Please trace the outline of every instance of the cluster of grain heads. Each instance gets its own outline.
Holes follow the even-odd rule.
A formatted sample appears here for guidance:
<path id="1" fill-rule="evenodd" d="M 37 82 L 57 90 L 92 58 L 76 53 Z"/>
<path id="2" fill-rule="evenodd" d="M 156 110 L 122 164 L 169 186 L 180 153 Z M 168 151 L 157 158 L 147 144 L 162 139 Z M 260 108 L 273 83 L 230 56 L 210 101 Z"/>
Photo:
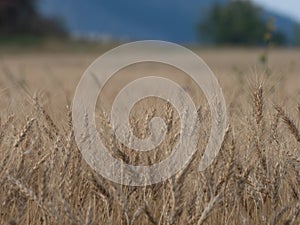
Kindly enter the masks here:
<path id="1" fill-rule="evenodd" d="M 233 107 L 252 107 L 253 115 L 243 115 L 240 109 L 238 114 L 232 113 L 220 152 L 211 165 L 205 171 L 199 172 L 198 167 L 210 132 L 201 132 L 197 151 L 183 170 L 164 182 L 143 187 L 129 187 L 114 183 L 104 178 L 91 169 L 83 159 L 75 141 L 71 120 L 71 112 L 68 107 L 63 113 L 49 112 L 50 107 L 42 104 L 37 93 L 33 98 L 33 104 L 22 110 L 28 118 L 26 121 L 16 115 L 6 114 L 1 115 L 0 146 L 0 224 L 41 224 L 45 225 L 66 224 L 82 225 L 115 224 L 142 225 L 153 224 L 159 225 L 194 224 L 212 225 L 217 224 L 259 224 L 278 225 L 283 224 L 296 225 L 300 224 L 300 189 L 299 156 L 300 136 L 297 124 L 281 106 L 269 107 L 268 99 L 264 94 L 263 84 L 257 84 L 251 94 L 253 100 L 249 105 L 244 102 Z M 180 139 L 179 127 L 180 123 L 175 111 L 170 104 L 164 104 L 162 117 L 166 122 L 168 132 L 164 141 L 153 153 L 138 155 L 118 142 L 107 115 L 104 111 L 100 113 L 99 124 L 99 132 L 109 152 L 116 158 L 126 163 L 137 165 L 148 165 L 165 159 Z M 131 124 L 139 136 L 147 138 L 149 121 L 158 113 L 153 105 L 141 118 L 130 118 Z M 210 116 L 209 109 L 201 105 L 200 115 L 201 127 L 209 127 Z M 91 141 L 88 126 L 82 137 Z"/>

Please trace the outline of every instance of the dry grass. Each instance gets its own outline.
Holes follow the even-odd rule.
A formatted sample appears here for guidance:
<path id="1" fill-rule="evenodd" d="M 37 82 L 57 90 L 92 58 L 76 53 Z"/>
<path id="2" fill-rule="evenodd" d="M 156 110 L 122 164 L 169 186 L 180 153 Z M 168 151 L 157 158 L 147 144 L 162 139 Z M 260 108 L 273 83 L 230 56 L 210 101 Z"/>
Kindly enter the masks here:
<path id="1" fill-rule="evenodd" d="M 198 172 L 198 164 L 209 134 L 208 130 L 201 132 L 197 151 L 189 165 L 177 175 L 162 183 L 144 187 L 127 187 L 110 182 L 94 172 L 84 161 L 76 145 L 72 129 L 70 111 L 69 107 L 65 107 L 70 101 L 75 86 L 60 89 L 60 95 L 35 90 L 32 81 L 39 79 L 18 75 L 14 72 L 7 76 L 7 72 L 1 78 L 1 90 L 0 169 L 0 224 L 96 224 L 208 224 L 261 224 L 274 225 L 286 224 L 295 225 L 300 224 L 300 160 L 299 156 L 300 142 L 299 119 L 300 107 L 292 101 L 286 101 L 286 89 L 279 87 L 272 93 L 272 84 L 277 83 L 278 77 L 274 75 L 268 78 L 264 74 L 260 77 L 267 82 L 250 82 L 251 89 L 241 79 L 247 80 L 244 75 L 239 73 L 229 78 L 219 77 L 224 83 L 224 91 L 227 100 L 229 115 L 229 125 L 220 153 L 209 168 L 203 172 Z M 178 116 L 170 106 L 164 102 L 154 103 L 161 106 L 161 111 L 151 106 L 142 117 L 132 116 L 131 121 L 135 133 L 143 137 L 148 136 L 147 125 L 152 116 L 160 115 L 168 124 L 168 133 L 164 142 L 153 153 L 137 155 L 119 143 L 115 138 L 105 112 L 99 113 L 99 129 L 104 141 L 114 157 L 132 164 L 151 164 L 165 158 L 170 152 L 178 140 Z M 210 116 L 208 107 L 204 100 L 199 102 L 199 114 L 202 124 L 201 129 L 209 127 Z M 57 84 L 65 85 L 53 76 L 53 82 L 49 83 L 47 88 L 57 92 Z M 64 103 L 58 96 L 66 96 Z M 297 92 L 294 96 L 300 97 Z"/>

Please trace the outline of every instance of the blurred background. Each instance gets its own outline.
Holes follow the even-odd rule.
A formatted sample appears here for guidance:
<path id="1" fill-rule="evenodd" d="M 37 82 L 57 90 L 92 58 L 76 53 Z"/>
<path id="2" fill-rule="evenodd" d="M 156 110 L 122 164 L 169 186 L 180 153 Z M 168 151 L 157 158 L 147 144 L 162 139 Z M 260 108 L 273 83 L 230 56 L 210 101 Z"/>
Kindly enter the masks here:
<path id="1" fill-rule="evenodd" d="M 193 44 L 205 46 L 225 45 L 230 46 L 236 45 L 241 46 L 265 46 L 270 44 L 280 46 L 300 46 L 300 2 L 296 0 L 257 0 L 253 1 L 245 0 L 157 0 L 146 1 L 142 0 L 131 0 L 127 1 L 121 0 L 63 0 L 0 0 L 0 42 L 1 46 L 16 44 L 24 45 L 43 44 L 48 41 L 69 42 L 96 42 L 100 43 L 123 42 L 146 39 L 156 39 L 175 42 L 182 44 Z"/>

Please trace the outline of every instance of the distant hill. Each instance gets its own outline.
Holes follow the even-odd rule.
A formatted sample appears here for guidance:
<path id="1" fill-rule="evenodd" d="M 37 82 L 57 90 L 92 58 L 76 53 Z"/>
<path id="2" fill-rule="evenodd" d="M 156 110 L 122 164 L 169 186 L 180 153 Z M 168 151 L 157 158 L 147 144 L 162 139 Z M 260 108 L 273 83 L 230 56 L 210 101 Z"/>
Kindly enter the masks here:
<path id="1" fill-rule="evenodd" d="M 147 1 L 141 0 L 69 0 L 40 0 L 39 10 L 45 15 L 58 16 L 63 20 L 72 34 L 82 36 L 110 37 L 116 39 L 128 39 L 132 40 L 147 39 L 158 39 L 182 43 L 193 43 L 197 41 L 197 37 L 195 29 L 196 24 L 201 20 L 210 7 L 215 2 L 221 3 L 226 3 L 228 0 L 156 0 Z M 264 15 L 265 19 L 271 16 L 275 18 L 275 24 L 277 28 L 286 34 L 289 42 L 292 42 L 295 21 L 289 18 L 282 16 L 270 11 L 265 10 Z"/>

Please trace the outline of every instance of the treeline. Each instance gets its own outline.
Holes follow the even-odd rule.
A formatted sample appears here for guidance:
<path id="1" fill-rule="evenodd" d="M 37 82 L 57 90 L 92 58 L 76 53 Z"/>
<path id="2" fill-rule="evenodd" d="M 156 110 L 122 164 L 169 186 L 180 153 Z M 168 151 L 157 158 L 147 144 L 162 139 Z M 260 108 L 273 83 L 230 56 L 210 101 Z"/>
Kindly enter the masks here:
<path id="1" fill-rule="evenodd" d="M 38 37 L 49 36 L 65 36 L 66 32 L 62 24 L 59 20 L 52 18 L 47 18 L 40 15 L 37 9 L 37 4 L 36 0 L 0 0 L 0 37 L 19 36 L 17 37 L 28 36 L 34 36 Z"/>
<path id="2" fill-rule="evenodd" d="M 274 25 L 274 18 L 263 18 L 263 10 L 259 7 L 249 0 L 236 0 L 234 1 L 230 1 L 226 4 L 221 4 L 215 3 L 208 12 L 204 20 L 202 20 L 198 25 L 198 33 L 202 40 L 213 44 L 224 45 L 266 45 L 270 44 L 277 45 L 284 45 L 289 44 L 296 45 L 300 45 L 300 25 L 295 24 L 294 38 L 293 43 L 288 43 L 286 34 L 279 30 Z"/>

